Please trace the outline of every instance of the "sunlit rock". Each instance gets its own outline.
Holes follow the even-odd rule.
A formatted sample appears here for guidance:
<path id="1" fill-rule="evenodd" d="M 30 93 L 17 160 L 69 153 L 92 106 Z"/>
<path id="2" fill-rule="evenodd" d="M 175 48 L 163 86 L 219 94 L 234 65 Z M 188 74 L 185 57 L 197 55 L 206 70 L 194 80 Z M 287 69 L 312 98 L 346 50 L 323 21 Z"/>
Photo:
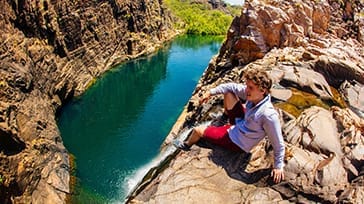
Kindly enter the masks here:
<path id="1" fill-rule="evenodd" d="M 164 172 L 132 201 L 156 202 L 155 198 L 161 196 L 165 200 L 176 198 L 175 194 L 170 197 L 160 191 L 170 192 L 173 183 L 186 189 L 183 193 L 194 192 L 183 202 L 198 202 L 202 200 L 217 204 L 222 197 L 226 202 L 240 203 L 254 202 L 257 197 L 245 195 L 260 188 L 273 190 L 280 193 L 280 198 L 269 192 L 264 193 L 273 201 L 300 203 L 320 202 L 325 203 L 347 202 L 352 203 L 362 202 L 364 193 L 362 188 L 363 176 L 363 118 L 346 107 L 360 106 L 361 88 L 363 84 L 364 52 L 359 29 L 360 21 L 351 21 L 364 5 L 360 2 L 314 1 L 251 1 L 245 3 L 240 17 L 234 19 L 218 57 L 213 59 L 199 82 L 185 112 L 186 116 L 183 128 L 191 127 L 211 119 L 210 114 L 223 113 L 222 96 L 213 96 L 208 104 L 198 105 L 198 96 L 221 83 L 232 81 L 242 82 L 240 77 L 246 68 L 258 68 L 268 70 L 276 87 L 290 91 L 291 94 L 274 101 L 280 115 L 286 147 L 285 164 L 285 180 L 274 186 L 269 176 L 272 163 L 272 149 L 267 139 L 253 149 L 248 163 L 239 163 L 242 155 L 229 153 L 212 145 L 201 144 L 193 146 L 192 152 L 180 152 Z M 240 183 L 227 183 L 218 187 L 215 192 L 208 191 L 213 201 L 206 200 L 205 194 L 195 194 L 195 188 L 205 192 L 213 187 L 211 178 L 206 178 L 205 183 L 201 182 L 202 172 L 216 172 L 225 179 L 240 181 L 244 196 L 237 198 L 235 192 L 231 192 L 232 201 L 220 194 Z M 174 177 L 173 172 L 182 172 L 187 169 L 185 175 Z M 228 175 L 221 175 L 221 166 Z M 266 197 L 262 197 L 259 190 L 259 197 L 266 202 Z M 209 152 L 213 156 L 206 156 Z M 168 183 L 167 188 L 162 187 Z M 348 100 L 348 104 L 343 99 Z M 195 179 L 195 183 L 190 182 Z"/>
<path id="2" fill-rule="evenodd" d="M 64 102 L 75 96 L 82 94 L 99 76 L 116 64 L 139 56 L 153 52 L 165 42 L 169 40 L 179 32 L 172 29 L 172 18 L 160 1 L 61 1 L 1 1 L 0 20 L 0 135 L 0 203 L 65 203 L 71 192 L 70 175 L 71 168 L 67 151 L 64 146 L 56 122 L 56 113 Z"/>

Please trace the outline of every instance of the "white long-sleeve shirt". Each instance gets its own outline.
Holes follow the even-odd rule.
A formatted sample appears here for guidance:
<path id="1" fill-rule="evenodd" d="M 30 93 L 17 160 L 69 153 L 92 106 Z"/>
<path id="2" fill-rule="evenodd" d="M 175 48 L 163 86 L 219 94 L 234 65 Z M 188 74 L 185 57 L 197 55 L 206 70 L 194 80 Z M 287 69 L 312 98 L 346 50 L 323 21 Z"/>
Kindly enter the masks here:
<path id="1" fill-rule="evenodd" d="M 230 139 L 237 145 L 246 152 L 250 152 L 254 146 L 256 146 L 266 135 L 273 146 L 274 154 L 274 168 L 282 169 L 284 165 L 284 158 L 285 150 L 283 137 L 282 135 L 280 122 L 277 111 L 274 108 L 269 94 L 265 98 L 256 105 L 249 101 L 247 101 L 245 114 L 244 118 L 236 118 L 236 124 L 231 127 L 228 131 Z M 223 94 L 228 92 L 232 92 L 240 98 L 244 100 L 246 99 L 246 84 L 228 83 L 225 84 L 222 84 L 210 90 L 210 95 Z"/>

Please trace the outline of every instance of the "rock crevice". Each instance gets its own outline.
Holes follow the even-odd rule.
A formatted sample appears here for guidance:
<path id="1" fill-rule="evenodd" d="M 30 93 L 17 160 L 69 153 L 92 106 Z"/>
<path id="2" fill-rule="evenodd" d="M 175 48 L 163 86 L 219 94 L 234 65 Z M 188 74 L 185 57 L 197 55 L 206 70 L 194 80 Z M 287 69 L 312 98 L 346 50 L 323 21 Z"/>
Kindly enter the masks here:
<path id="1" fill-rule="evenodd" d="M 212 59 L 197 86 L 178 123 L 167 137 L 164 145 L 168 146 L 180 131 L 211 120 L 211 113 L 223 113 L 222 96 L 213 96 L 207 104 L 199 105 L 198 97 L 218 84 L 231 81 L 242 82 L 241 75 L 247 69 L 259 68 L 267 70 L 273 78 L 274 86 L 292 93 L 283 96 L 275 95 L 273 102 L 281 117 L 282 130 L 286 146 L 285 165 L 285 181 L 275 185 L 270 176 L 273 157 L 273 150 L 268 140 L 264 140 L 252 150 L 249 160 L 236 153 L 228 152 L 208 143 L 201 143 L 193 146 L 190 152 L 178 152 L 174 159 L 170 161 L 169 166 L 153 180 L 136 194 L 132 194 L 131 202 L 156 203 L 164 202 L 191 203 L 199 202 L 222 203 L 276 202 L 289 203 L 307 203 L 311 202 L 330 203 L 360 203 L 364 201 L 363 183 L 364 141 L 363 97 L 361 93 L 364 77 L 364 52 L 361 32 L 364 8 L 363 1 L 319 1 L 301 0 L 277 1 L 273 0 L 263 1 L 248 0 L 243 6 L 241 16 L 234 19 L 227 34 L 227 38 L 221 48 L 218 56 Z"/>
<path id="2" fill-rule="evenodd" d="M 10 0 L 1 2 L 0 15 L 0 137 L 0 203 L 65 203 L 67 197 L 70 193 L 70 161 L 68 153 L 63 144 L 55 119 L 57 111 L 68 100 L 83 93 L 95 80 L 114 65 L 129 59 L 153 52 L 178 33 L 173 30 L 171 17 L 168 10 L 158 1 L 128 1 L 123 0 L 103 1 L 94 1 L 90 0 L 82 1 L 21 1 Z"/>

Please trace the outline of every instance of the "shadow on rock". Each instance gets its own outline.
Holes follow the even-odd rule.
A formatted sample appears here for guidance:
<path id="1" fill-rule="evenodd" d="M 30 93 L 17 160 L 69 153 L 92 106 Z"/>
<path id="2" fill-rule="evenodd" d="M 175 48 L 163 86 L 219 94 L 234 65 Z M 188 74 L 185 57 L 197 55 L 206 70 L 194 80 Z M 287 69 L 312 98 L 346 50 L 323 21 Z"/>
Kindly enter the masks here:
<path id="1" fill-rule="evenodd" d="M 272 182 L 269 176 L 271 171 L 270 167 L 266 169 L 262 169 L 252 172 L 247 172 L 246 169 L 247 166 L 251 157 L 251 153 L 239 152 L 230 151 L 215 145 L 209 143 L 205 141 L 201 141 L 197 144 L 201 147 L 212 149 L 208 157 L 213 162 L 218 166 L 222 167 L 231 178 L 241 181 L 248 184 L 254 184 L 260 186 L 264 186 L 271 185 Z"/>

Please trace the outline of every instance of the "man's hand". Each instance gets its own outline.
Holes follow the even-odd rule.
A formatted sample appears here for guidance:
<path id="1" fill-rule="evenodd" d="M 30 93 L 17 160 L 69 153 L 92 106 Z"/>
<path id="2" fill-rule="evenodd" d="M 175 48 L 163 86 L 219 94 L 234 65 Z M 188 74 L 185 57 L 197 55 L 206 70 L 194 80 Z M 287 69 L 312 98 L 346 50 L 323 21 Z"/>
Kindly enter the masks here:
<path id="1" fill-rule="evenodd" d="M 205 92 L 202 96 L 201 98 L 200 96 L 199 103 L 200 105 L 206 101 L 208 100 L 211 95 L 209 91 Z"/>
<path id="2" fill-rule="evenodd" d="M 271 173 L 272 178 L 273 176 L 273 180 L 275 183 L 279 183 L 282 180 L 284 180 L 284 170 L 282 169 L 276 169 L 274 168 Z"/>

